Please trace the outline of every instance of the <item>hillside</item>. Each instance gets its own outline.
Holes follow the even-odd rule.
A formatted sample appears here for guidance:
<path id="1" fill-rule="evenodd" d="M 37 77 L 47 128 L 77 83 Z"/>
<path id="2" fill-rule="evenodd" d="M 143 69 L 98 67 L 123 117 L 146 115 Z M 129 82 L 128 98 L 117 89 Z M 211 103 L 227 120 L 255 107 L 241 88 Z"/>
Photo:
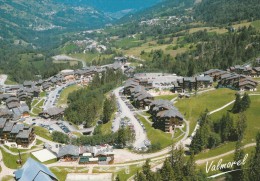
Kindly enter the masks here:
<path id="1" fill-rule="evenodd" d="M 27 42 L 32 43 L 36 43 L 36 45 L 40 45 L 40 41 L 47 37 L 56 35 L 64 32 L 68 32 L 100 27 L 106 24 L 111 22 L 113 19 L 104 13 L 86 5 L 71 5 L 62 3 L 58 3 L 54 1 L 50 0 L 32 1 L 34 0 L 20 0 L 8 1 L 6 0 L 2 2 L 0 9 L 1 16 L 0 21 L 1 30 L 0 31 L 0 36 L 5 39 L 20 39 Z"/>
<path id="2" fill-rule="evenodd" d="M 212 24 L 228 24 L 234 22 L 243 20 L 247 20 L 251 21 L 260 18 L 260 10 L 259 12 L 260 7 L 259 0 L 227 0 L 229 1 L 223 0 L 203 0 L 202 2 L 197 4 L 195 8 L 195 12 L 194 14 L 197 20 L 201 20 Z"/>

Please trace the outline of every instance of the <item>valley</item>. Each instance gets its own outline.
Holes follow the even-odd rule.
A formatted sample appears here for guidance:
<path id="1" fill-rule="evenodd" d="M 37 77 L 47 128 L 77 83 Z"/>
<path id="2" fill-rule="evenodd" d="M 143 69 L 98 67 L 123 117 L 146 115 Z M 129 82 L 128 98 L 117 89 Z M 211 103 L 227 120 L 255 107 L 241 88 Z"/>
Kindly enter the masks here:
<path id="1" fill-rule="evenodd" d="M 101 0 L 93 1 L 42 0 L 38 1 L 3 1 L 1 6 L 0 33 L 0 138 L 0 180 L 17 180 L 17 172 L 26 165 L 39 164 L 41 168 L 45 167 L 47 175 L 54 180 L 68 180 L 72 179 L 140 181 L 180 180 L 257 180 L 260 175 L 258 169 L 259 162 L 260 126 L 259 120 L 260 90 L 260 24 L 259 3 L 255 0 L 246 3 L 241 0 L 224 1 L 220 0 L 189 0 L 185 1 L 175 0 L 122 1 L 112 0 L 110 2 Z M 220 159 L 225 163 L 242 160 L 247 153 L 248 157 L 244 165 L 238 165 L 225 169 L 208 169 L 210 163 L 217 164 Z"/>

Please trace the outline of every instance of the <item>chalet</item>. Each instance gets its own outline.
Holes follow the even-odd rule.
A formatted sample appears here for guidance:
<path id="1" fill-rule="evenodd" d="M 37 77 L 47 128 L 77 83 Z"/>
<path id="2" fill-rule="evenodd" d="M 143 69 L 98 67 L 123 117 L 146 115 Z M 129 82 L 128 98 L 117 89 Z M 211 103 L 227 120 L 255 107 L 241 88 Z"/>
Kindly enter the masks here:
<path id="1" fill-rule="evenodd" d="M 14 95 L 8 94 L 0 94 L 0 100 L 3 100 L 4 101 L 10 97 L 14 96 L 15 97 Z"/>
<path id="2" fill-rule="evenodd" d="M 7 121 L 7 119 L 5 118 L 0 118 L 0 135 L 2 135 L 3 129 Z"/>
<path id="3" fill-rule="evenodd" d="M 258 83 L 251 78 L 247 76 L 234 73 L 228 73 L 230 74 L 223 75 L 221 78 L 221 79 L 218 84 L 218 87 L 226 87 L 242 91 L 255 91 L 257 87 Z"/>
<path id="4" fill-rule="evenodd" d="M 130 89 L 132 89 L 136 87 L 137 86 L 139 86 L 139 83 L 133 80 L 128 80 L 127 82 L 126 80 L 126 84 L 125 82 L 123 93 L 126 95 L 131 95 L 131 93 Z"/>
<path id="5" fill-rule="evenodd" d="M 21 168 L 15 171 L 14 170 L 15 180 L 18 181 L 54 181 L 58 181 L 58 178 L 44 165 L 38 162 L 31 158 L 28 158 L 27 160 Z"/>
<path id="6" fill-rule="evenodd" d="M 17 108 L 21 105 L 20 104 L 19 102 L 10 102 L 5 105 L 10 109 Z"/>
<path id="7" fill-rule="evenodd" d="M 80 147 L 72 145 L 65 145 L 67 146 L 60 147 L 57 155 L 58 159 L 62 160 L 63 161 L 74 161 L 78 160 L 80 153 Z"/>
<path id="8" fill-rule="evenodd" d="M 26 106 L 28 105 L 24 103 L 22 104 L 21 105 L 21 106 L 17 108 L 12 109 L 12 111 L 15 118 L 16 116 L 19 120 L 21 117 L 29 117 L 29 113 L 30 111 L 28 106 Z"/>
<path id="9" fill-rule="evenodd" d="M 198 76 L 194 78 L 196 79 L 196 85 L 198 89 L 201 88 L 208 88 L 212 86 L 213 82 L 213 78 L 209 76 Z"/>
<path id="10" fill-rule="evenodd" d="M 32 88 L 35 84 L 34 82 L 30 81 L 24 81 L 23 86 L 28 88 Z"/>
<path id="11" fill-rule="evenodd" d="M 11 111 L 6 108 L 0 108 L 0 118 L 4 118 L 11 119 L 13 115 Z"/>
<path id="12" fill-rule="evenodd" d="M 4 127 L 3 126 L 2 131 L 0 135 L 2 142 L 14 142 L 18 145 L 22 146 L 23 147 L 27 147 L 35 140 L 35 136 L 33 128 L 25 125 L 23 124 L 19 124 L 9 121 L 5 121 Z M 4 123 L 4 121 L 1 122 Z"/>
<path id="13" fill-rule="evenodd" d="M 159 122 L 164 124 L 164 128 L 163 131 L 167 132 L 171 132 L 173 131 L 175 126 L 181 126 L 183 123 L 183 119 L 184 119 L 182 115 L 181 114 L 177 109 L 169 109 L 171 110 L 166 110 L 158 112 L 157 114 L 157 118 L 156 122 L 158 123 Z"/>
<path id="14" fill-rule="evenodd" d="M 137 93 L 137 97 L 136 95 L 133 100 L 134 101 L 134 105 L 138 108 L 144 108 L 148 107 L 154 98 L 153 97 L 153 96 L 145 91 L 141 91 L 143 92 Z"/>
<path id="15" fill-rule="evenodd" d="M 176 126 L 182 125 L 183 123 L 183 119 L 184 119 L 181 113 L 174 107 L 170 101 L 162 100 L 155 100 L 150 104 L 150 108 L 149 112 L 151 113 L 154 124 L 153 125 L 156 129 L 160 129 L 166 132 L 171 132 L 174 128 Z"/>
<path id="16" fill-rule="evenodd" d="M 2 140 L 8 141 L 12 142 L 13 141 L 11 137 L 10 136 L 10 132 L 11 132 L 14 125 L 14 122 L 12 122 L 8 121 L 8 123 L 7 121 L 3 129 L 1 137 Z"/>
<path id="17" fill-rule="evenodd" d="M 47 119 L 51 118 L 52 119 L 57 119 L 62 117 L 64 113 L 64 109 L 62 108 L 53 107 L 51 108 L 50 108 L 46 110 L 39 114 L 39 116 L 43 117 L 43 118 Z"/>
<path id="18" fill-rule="evenodd" d="M 42 85 L 42 89 L 44 90 L 48 90 L 46 91 L 50 90 L 50 88 L 54 85 L 50 82 L 44 82 Z"/>
<path id="19" fill-rule="evenodd" d="M 204 71 L 204 76 L 209 76 L 213 78 L 213 81 L 216 81 L 220 79 L 221 77 L 222 76 L 226 74 L 228 74 L 228 72 L 226 71 L 221 70 L 217 69 L 211 69 L 209 70 L 205 72 Z"/>
<path id="20" fill-rule="evenodd" d="M 42 79 L 38 80 L 35 84 L 37 86 L 42 86 L 43 82 L 43 80 Z"/>
<path id="21" fill-rule="evenodd" d="M 255 77 L 259 77 L 260 75 L 260 67 L 254 67 L 253 69 L 255 72 Z"/>

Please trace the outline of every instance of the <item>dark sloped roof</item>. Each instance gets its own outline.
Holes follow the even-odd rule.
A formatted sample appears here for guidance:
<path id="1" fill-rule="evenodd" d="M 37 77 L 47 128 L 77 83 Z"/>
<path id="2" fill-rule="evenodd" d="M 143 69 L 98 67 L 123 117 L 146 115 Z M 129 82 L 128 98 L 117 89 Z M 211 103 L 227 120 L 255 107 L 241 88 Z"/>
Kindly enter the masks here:
<path id="1" fill-rule="evenodd" d="M 25 128 L 21 131 L 20 131 L 16 137 L 16 138 L 20 138 L 24 139 L 29 138 L 30 133 L 31 133 L 33 128 L 31 126 L 29 129 L 25 129 Z"/>
<path id="2" fill-rule="evenodd" d="M 58 114 L 62 114 L 63 113 L 65 109 L 63 108 L 61 108 L 53 107 L 48 109 L 42 112 L 45 113 L 51 116 L 58 115 Z"/>
<path id="3" fill-rule="evenodd" d="M 0 128 L 3 128 L 5 125 L 7 120 L 4 118 L 0 118 Z"/>
<path id="4" fill-rule="evenodd" d="M 80 150 L 78 146 L 71 145 L 67 145 L 65 146 L 60 148 L 58 152 L 58 157 L 62 157 L 66 155 L 79 156 L 79 152 Z"/>
<path id="5" fill-rule="evenodd" d="M 11 131 L 11 133 L 16 134 L 18 134 L 22 129 L 23 131 L 24 125 L 25 124 L 18 124 L 14 125 Z"/>
<path id="6" fill-rule="evenodd" d="M 12 129 L 14 124 L 13 122 L 6 122 L 5 126 L 3 130 L 3 131 L 7 132 L 11 132 Z"/>

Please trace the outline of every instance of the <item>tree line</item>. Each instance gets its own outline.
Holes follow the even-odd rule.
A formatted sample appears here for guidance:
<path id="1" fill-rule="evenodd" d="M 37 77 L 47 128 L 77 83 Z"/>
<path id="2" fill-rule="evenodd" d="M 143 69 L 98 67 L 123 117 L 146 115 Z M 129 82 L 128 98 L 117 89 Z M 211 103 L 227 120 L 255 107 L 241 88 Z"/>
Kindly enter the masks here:
<path id="1" fill-rule="evenodd" d="M 112 103 L 114 105 L 115 100 L 113 98 L 106 101 L 104 106 L 105 94 L 113 89 L 117 86 L 121 84 L 125 77 L 121 70 L 115 71 L 112 69 L 108 69 L 100 74 L 98 72 L 94 75 L 93 79 L 87 88 L 83 88 L 72 93 L 68 97 L 68 108 L 66 108 L 64 116 L 69 121 L 74 123 L 78 125 L 83 123 L 85 127 L 89 127 L 94 126 L 96 120 L 102 118 L 106 123 L 111 117 L 111 115 L 115 108 L 115 106 L 108 108 L 108 103 Z"/>
<path id="2" fill-rule="evenodd" d="M 199 119 L 199 123 L 200 127 L 193 138 L 190 147 L 190 151 L 195 154 L 197 154 L 203 150 L 206 149 L 210 149 L 214 148 L 227 141 L 235 141 L 242 140 L 247 126 L 247 120 L 245 114 L 241 113 L 238 118 L 235 125 L 233 118 L 231 117 L 229 112 L 226 112 L 228 113 L 222 115 L 221 119 L 214 122 L 213 122 L 208 114 L 208 113 L 207 109 L 204 113 L 202 113 Z"/>

